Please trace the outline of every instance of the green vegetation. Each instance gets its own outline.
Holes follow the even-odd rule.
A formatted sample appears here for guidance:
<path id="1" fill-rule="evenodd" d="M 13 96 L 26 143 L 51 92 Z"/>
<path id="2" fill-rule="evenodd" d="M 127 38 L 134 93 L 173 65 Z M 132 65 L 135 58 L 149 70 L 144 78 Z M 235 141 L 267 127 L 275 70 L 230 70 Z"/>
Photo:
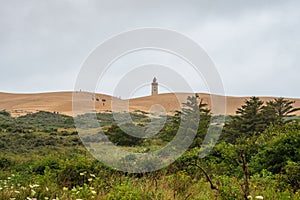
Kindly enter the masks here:
<path id="1" fill-rule="evenodd" d="M 293 102 L 280 98 L 267 102 L 263 102 L 257 97 L 250 98 L 237 112 L 236 116 L 226 116 L 226 124 L 221 138 L 209 155 L 201 160 L 198 155 L 210 121 L 218 122 L 219 116 L 212 116 L 205 103 L 197 104 L 196 98 L 190 97 L 185 104 L 186 108 L 172 116 L 163 116 L 167 120 L 159 133 L 150 138 L 137 138 L 127 135 L 121 127 L 115 124 L 111 113 L 98 113 L 96 117 L 98 122 L 93 124 L 88 123 L 85 128 L 94 128 L 101 124 L 104 132 L 111 141 L 125 149 L 136 152 L 144 152 L 153 151 L 161 148 L 171 141 L 178 131 L 181 122 L 186 122 L 191 127 L 199 126 L 194 132 L 196 136 L 187 152 L 175 161 L 172 165 L 155 172 L 139 174 L 130 174 L 112 169 L 93 158 L 83 145 L 74 126 L 73 118 L 63 115 L 46 112 L 40 112 L 16 118 L 12 118 L 6 110 L 0 111 L 0 199 L 66 199 L 198 199 L 254 199 L 259 195 L 266 199 L 300 199 L 300 128 L 299 117 L 292 115 L 298 109 L 293 107 Z M 137 112 L 130 114 L 133 122 L 123 121 L 127 131 L 135 131 L 147 126 L 151 121 L 149 113 Z M 93 143 L 104 143 L 96 134 L 81 139 Z M 77 117 L 83 122 L 91 119 L 91 114 L 86 114 Z M 158 121 L 152 120 L 153 124 L 159 125 Z"/>

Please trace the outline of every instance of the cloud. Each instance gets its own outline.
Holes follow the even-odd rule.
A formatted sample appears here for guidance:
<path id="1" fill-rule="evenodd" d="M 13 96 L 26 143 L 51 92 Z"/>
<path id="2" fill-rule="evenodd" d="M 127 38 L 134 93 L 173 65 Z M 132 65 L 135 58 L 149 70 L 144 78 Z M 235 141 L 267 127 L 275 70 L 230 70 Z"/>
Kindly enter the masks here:
<path id="1" fill-rule="evenodd" d="M 106 39 L 120 32 L 141 27 L 159 27 L 175 30 L 187 35 L 204 47 L 215 62 L 224 83 L 226 93 L 232 95 L 268 95 L 300 97 L 300 92 L 298 88 L 300 81 L 297 76 L 300 72 L 299 64 L 300 31 L 299 12 L 300 2 L 295 0 L 279 1 L 263 1 L 259 0 L 249 1 L 203 1 L 151 1 L 135 0 L 95 1 L 66 0 L 42 1 L 35 0 L 23 1 L 12 0 L 1 2 L 0 13 L 0 69 L 3 76 L 0 80 L 0 91 L 21 92 L 33 92 L 67 90 L 72 90 L 76 76 L 84 59 L 88 56 L 89 52 Z"/>

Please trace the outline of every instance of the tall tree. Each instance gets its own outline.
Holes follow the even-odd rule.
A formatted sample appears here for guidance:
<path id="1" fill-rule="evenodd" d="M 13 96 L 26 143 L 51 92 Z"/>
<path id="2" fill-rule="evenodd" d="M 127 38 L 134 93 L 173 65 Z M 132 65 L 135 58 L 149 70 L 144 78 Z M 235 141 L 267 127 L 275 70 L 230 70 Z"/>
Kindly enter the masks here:
<path id="1" fill-rule="evenodd" d="M 211 117 L 211 113 L 207 103 L 204 103 L 202 99 L 198 100 L 195 96 L 189 96 L 186 103 L 183 103 L 184 108 L 183 106 L 181 113 L 179 114 L 183 115 L 183 120 L 187 120 L 188 122 L 186 123 L 190 124 L 189 127 L 197 128 L 196 133 L 196 135 L 192 144 L 191 147 L 200 147 L 202 143 L 202 141 L 207 131 L 210 121 Z M 200 119 L 197 123 L 196 119 Z"/>
<path id="2" fill-rule="evenodd" d="M 266 119 L 270 123 L 277 125 L 282 125 L 287 122 L 290 122 L 287 120 L 285 120 L 285 118 L 295 116 L 293 113 L 300 110 L 300 108 L 294 108 L 293 105 L 295 102 L 281 97 L 267 102 L 263 112 Z"/>
<path id="3" fill-rule="evenodd" d="M 234 142 L 237 138 L 241 136 L 246 137 L 250 137 L 255 133 L 261 133 L 267 126 L 263 118 L 262 111 L 264 108 L 263 104 L 265 103 L 258 98 L 260 97 L 252 97 L 249 99 L 245 100 L 245 104 L 238 108 L 236 112 L 237 115 L 233 116 L 232 115 L 232 120 L 225 124 L 225 133 L 222 137 L 227 137 L 227 141 L 232 142 Z"/>

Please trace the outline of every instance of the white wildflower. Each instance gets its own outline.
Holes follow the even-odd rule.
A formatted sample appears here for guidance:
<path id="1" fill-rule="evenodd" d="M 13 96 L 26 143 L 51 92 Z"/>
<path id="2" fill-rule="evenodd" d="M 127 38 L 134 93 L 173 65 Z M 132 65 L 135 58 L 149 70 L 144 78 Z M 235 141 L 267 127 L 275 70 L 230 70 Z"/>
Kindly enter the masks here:
<path id="1" fill-rule="evenodd" d="M 258 199 L 263 200 L 264 199 L 263 196 L 255 196 L 255 199 Z"/>
<path id="2" fill-rule="evenodd" d="M 33 197 L 36 193 L 36 191 L 32 189 L 31 190 L 31 194 Z"/>
<path id="3" fill-rule="evenodd" d="M 31 187 L 29 188 L 36 188 L 40 186 L 37 184 L 30 185 L 32 184 L 28 185 Z"/>

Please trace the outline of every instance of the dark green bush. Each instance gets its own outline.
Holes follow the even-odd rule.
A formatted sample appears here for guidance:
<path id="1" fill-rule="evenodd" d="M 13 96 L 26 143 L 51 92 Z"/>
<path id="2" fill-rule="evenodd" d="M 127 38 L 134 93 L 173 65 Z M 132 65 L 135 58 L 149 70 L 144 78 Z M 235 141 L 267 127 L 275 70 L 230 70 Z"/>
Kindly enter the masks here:
<path id="1" fill-rule="evenodd" d="M 51 170 L 56 170 L 60 169 L 59 163 L 56 159 L 55 161 L 52 157 L 47 157 L 42 160 L 37 161 L 33 166 L 32 168 L 32 172 L 36 174 L 44 175 L 46 168 L 50 169 Z"/>
<path id="2" fill-rule="evenodd" d="M 287 183 L 291 185 L 295 193 L 298 190 L 300 190 L 300 162 L 296 163 L 297 162 L 287 162 L 289 163 L 285 166 L 285 170 L 287 179 Z"/>
<path id="3" fill-rule="evenodd" d="M 133 137 L 133 136 L 127 134 L 121 130 L 118 126 L 114 124 L 108 129 L 107 134 L 110 140 L 111 141 L 116 144 L 118 145 L 125 146 L 133 146 L 142 144 L 143 140 L 142 138 Z M 125 125 L 128 129 L 129 130 L 136 131 L 136 125 L 127 123 L 129 124 L 125 124 Z"/>
<path id="4" fill-rule="evenodd" d="M 4 169 L 12 166 L 13 164 L 13 162 L 9 159 L 4 157 L 0 157 L 0 169 Z"/>
<path id="5" fill-rule="evenodd" d="M 10 117 L 10 113 L 9 112 L 5 110 L 1 110 L 0 112 L 0 116 L 1 115 L 5 116 Z"/>
<path id="6" fill-rule="evenodd" d="M 259 172 L 265 169 L 269 171 L 274 173 L 278 173 L 286 166 L 289 161 L 296 162 L 300 162 L 300 131 L 293 132 L 289 132 L 276 136 L 272 138 L 263 146 L 262 150 L 257 153 L 252 159 L 251 166 L 258 172 Z"/>

